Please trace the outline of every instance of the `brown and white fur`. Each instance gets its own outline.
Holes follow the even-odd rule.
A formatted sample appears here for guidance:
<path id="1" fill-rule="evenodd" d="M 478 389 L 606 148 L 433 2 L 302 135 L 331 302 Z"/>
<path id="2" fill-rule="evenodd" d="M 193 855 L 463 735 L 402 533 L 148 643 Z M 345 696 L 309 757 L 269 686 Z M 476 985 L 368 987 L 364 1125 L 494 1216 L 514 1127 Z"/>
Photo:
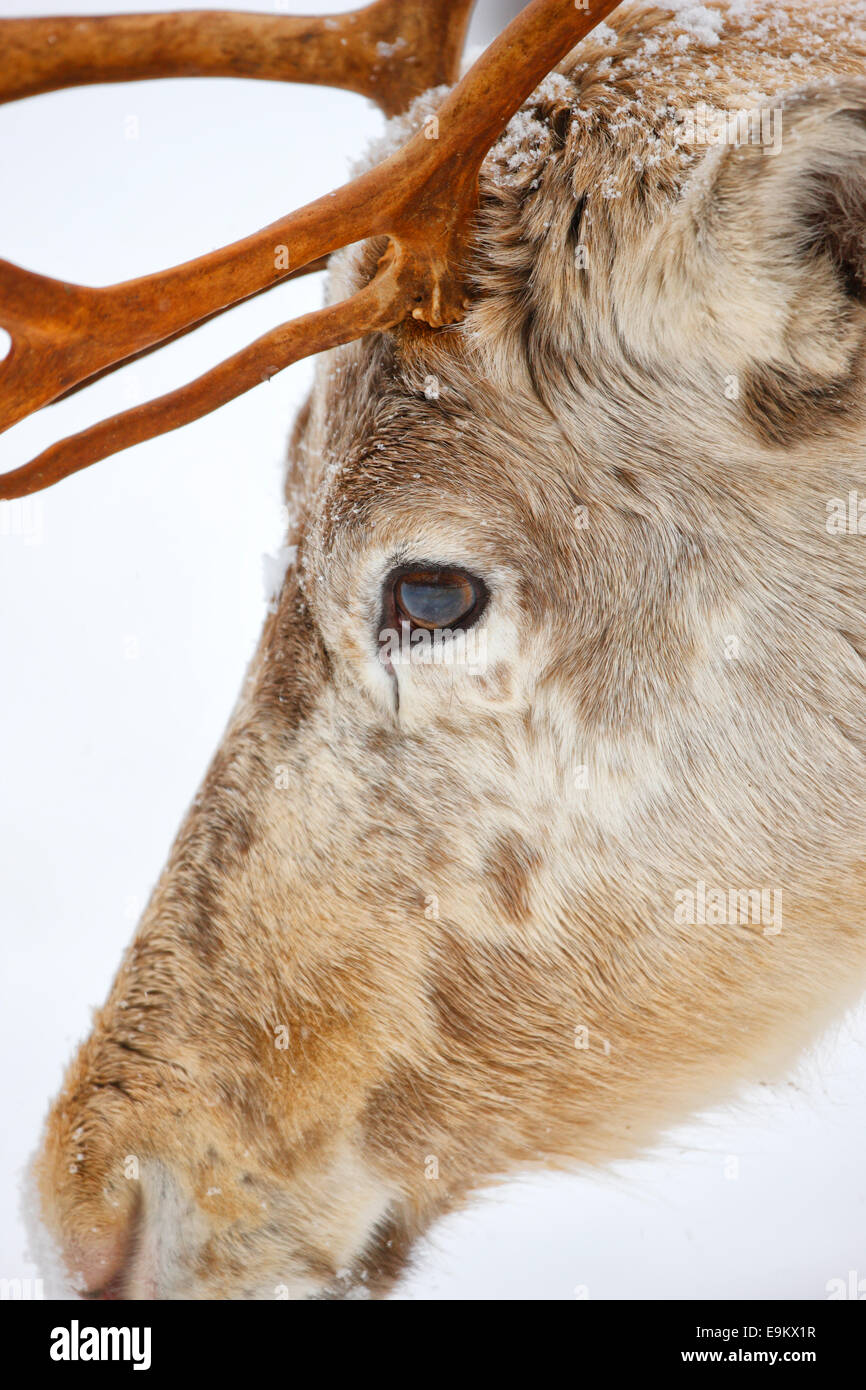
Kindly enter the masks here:
<path id="1" fill-rule="evenodd" d="M 287 487 L 298 548 L 227 731 L 102 1010 L 52 1109 L 36 1170 L 44 1218 L 81 1288 L 129 1298 L 297 1298 L 390 1288 L 419 1235 L 483 1184 L 534 1165 L 601 1164 L 639 1150 L 671 1123 L 789 1059 L 862 991 L 866 975 L 866 536 L 828 532 L 828 503 L 866 492 L 864 361 L 866 266 L 866 5 L 786 2 L 690 10 L 625 7 L 542 85 L 487 160 L 472 268 L 472 309 L 460 327 L 436 332 L 411 326 L 339 349 L 321 361 L 313 394 L 295 429 Z M 418 560 L 462 566 L 486 580 L 486 666 L 384 666 L 376 656 L 383 579 L 396 564 Z M 682 115 L 701 102 L 718 109 L 782 107 L 782 148 L 684 143 Z M 782 893 L 780 923 L 678 921 L 678 895 L 700 884 Z M 342 296 L 371 274 L 380 246 L 346 251 L 332 269 L 332 296 Z"/>

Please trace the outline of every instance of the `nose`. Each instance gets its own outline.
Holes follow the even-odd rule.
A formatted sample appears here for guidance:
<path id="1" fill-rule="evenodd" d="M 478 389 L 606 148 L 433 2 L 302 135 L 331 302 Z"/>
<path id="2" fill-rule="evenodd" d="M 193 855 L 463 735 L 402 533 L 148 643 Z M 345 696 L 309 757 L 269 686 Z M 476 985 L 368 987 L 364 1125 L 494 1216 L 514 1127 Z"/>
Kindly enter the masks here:
<path id="1" fill-rule="evenodd" d="M 63 1239 L 63 1250 L 68 1270 L 83 1297 L 96 1300 L 149 1300 L 174 1296 L 187 1280 L 189 1260 L 193 1260 L 208 1235 L 206 1221 L 165 1164 L 152 1160 L 142 1168 L 134 1200 L 123 1208 L 113 1207 L 106 1224 L 86 1226 L 82 1221 L 71 1235 L 68 1231 Z"/>
<path id="2" fill-rule="evenodd" d="M 64 1260 L 71 1277 L 84 1298 L 98 1300 L 123 1299 L 126 1295 L 127 1278 L 135 1255 L 137 1216 L 134 1212 L 126 1221 L 109 1230 L 95 1228 L 72 1237 L 65 1242 Z"/>

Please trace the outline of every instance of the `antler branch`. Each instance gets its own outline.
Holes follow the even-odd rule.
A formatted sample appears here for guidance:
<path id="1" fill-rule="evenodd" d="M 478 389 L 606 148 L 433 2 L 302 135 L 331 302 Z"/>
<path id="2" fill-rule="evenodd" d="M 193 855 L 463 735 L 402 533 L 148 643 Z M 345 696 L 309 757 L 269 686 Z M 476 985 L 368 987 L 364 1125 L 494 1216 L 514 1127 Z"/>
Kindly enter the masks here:
<path id="1" fill-rule="evenodd" d="M 277 268 L 279 248 L 287 248 L 294 271 L 342 246 L 376 235 L 388 235 L 389 245 L 371 285 L 348 301 L 282 326 L 178 392 L 117 416 L 45 451 L 33 462 L 0 479 L 0 498 L 18 497 L 48 485 L 106 455 L 200 417 L 298 358 L 412 317 L 434 327 L 459 321 L 466 307 L 461 265 L 476 205 L 478 172 L 489 148 L 512 115 L 568 50 L 615 6 L 618 0 L 591 0 L 588 10 L 576 10 L 572 0 L 532 0 L 451 92 L 437 111 L 437 139 L 420 130 L 402 149 L 359 178 L 242 241 L 161 273 L 103 289 L 64 284 L 0 261 L 0 320 L 11 332 L 13 348 L 0 367 L 0 430 L 94 378 L 286 278 L 288 269 Z"/>
<path id="2" fill-rule="evenodd" d="M 378 276 L 350 299 L 283 324 L 182 388 L 114 416 L 48 448 L 32 462 L 1 477 L 0 496 L 10 498 L 21 497 L 43 489 L 124 448 L 178 428 L 209 413 L 266 380 L 300 358 L 331 348 L 375 330 L 391 327 L 401 318 L 400 295 L 393 276 Z"/>
<path id="3" fill-rule="evenodd" d="M 237 77 L 318 84 L 344 88 L 372 98 L 389 116 L 406 109 L 420 91 L 454 80 L 474 0 L 378 0 L 360 9 L 327 17 L 282 16 L 213 10 L 90 17 L 0 20 L 0 47 L 3 51 L 0 103 L 77 85 L 188 76 Z"/>

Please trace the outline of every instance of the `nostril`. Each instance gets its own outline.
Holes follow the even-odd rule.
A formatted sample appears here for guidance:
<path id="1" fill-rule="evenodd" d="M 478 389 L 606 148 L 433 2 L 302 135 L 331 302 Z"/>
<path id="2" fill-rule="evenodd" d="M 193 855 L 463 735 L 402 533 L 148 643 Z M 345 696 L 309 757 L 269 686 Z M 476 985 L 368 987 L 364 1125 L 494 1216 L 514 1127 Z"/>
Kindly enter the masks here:
<path id="1" fill-rule="evenodd" d="M 124 1299 L 126 1284 L 126 1267 L 124 1263 L 103 1288 L 88 1290 L 83 1296 L 86 1300 L 103 1301 L 119 1301 Z"/>
<path id="2" fill-rule="evenodd" d="M 121 1232 L 114 1238 L 96 1238 L 84 1248 L 81 1242 L 67 1249 L 67 1263 L 71 1273 L 83 1291 L 83 1297 L 92 1299 L 111 1298 L 121 1298 L 125 1267 L 130 1250 L 130 1242 L 125 1232 Z"/>
<path id="3" fill-rule="evenodd" d="M 131 1213 L 128 1223 L 111 1231 L 92 1232 L 69 1243 L 66 1252 L 66 1261 L 70 1272 L 83 1292 L 82 1296 L 87 1299 L 119 1300 L 124 1298 L 128 1273 L 134 1254 L 138 1216 L 137 1211 Z"/>

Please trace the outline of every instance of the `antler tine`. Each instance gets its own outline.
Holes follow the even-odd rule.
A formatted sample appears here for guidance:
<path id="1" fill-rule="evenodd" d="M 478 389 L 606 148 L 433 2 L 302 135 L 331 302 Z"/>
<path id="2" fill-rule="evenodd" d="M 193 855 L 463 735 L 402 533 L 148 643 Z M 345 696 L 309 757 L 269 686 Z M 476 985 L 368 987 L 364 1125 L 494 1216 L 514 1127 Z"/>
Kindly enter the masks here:
<path id="1" fill-rule="evenodd" d="M 619 0 L 590 0 L 587 10 L 578 10 L 572 0 L 532 0 L 444 100 L 437 112 L 438 139 L 420 130 L 402 149 L 359 178 L 239 243 L 162 273 L 102 290 L 65 285 L 0 262 L 0 319 L 12 332 L 13 348 L 1 368 L 0 430 L 85 380 L 183 331 L 286 276 L 273 268 L 276 247 L 291 247 L 295 269 L 338 248 L 375 235 L 387 234 L 390 242 L 371 283 L 348 300 L 282 326 L 185 387 L 57 443 L 32 462 L 0 478 L 0 498 L 19 497 L 46 487 L 116 451 L 201 417 L 302 357 L 413 317 L 433 327 L 458 321 L 466 308 L 460 266 L 477 200 L 477 178 L 485 155 L 514 112 L 573 45 L 615 8 Z"/>
<path id="2" fill-rule="evenodd" d="M 379 329 L 390 327 L 399 320 L 398 295 L 388 276 L 377 277 L 349 299 L 284 324 L 182 388 L 110 418 L 48 448 L 31 463 L 0 477 L 0 499 L 18 498 L 37 492 L 124 448 L 178 428 L 197 419 L 251 389 L 291 363 Z"/>
<path id="3" fill-rule="evenodd" d="M 378 0 L 360 9 L 327 17 L 279 16 L 215 10 L 89 17 L 61 17 L 0 20 L 0 49 L 4 53 L 0 86 L 0 103 L 77 85 L 187 76 L 222 76 L 298 82 L 341 87 L 372 98 L 389 116 L 404 111 L 421 91 L 455 79 L 474 0 Z"/>

